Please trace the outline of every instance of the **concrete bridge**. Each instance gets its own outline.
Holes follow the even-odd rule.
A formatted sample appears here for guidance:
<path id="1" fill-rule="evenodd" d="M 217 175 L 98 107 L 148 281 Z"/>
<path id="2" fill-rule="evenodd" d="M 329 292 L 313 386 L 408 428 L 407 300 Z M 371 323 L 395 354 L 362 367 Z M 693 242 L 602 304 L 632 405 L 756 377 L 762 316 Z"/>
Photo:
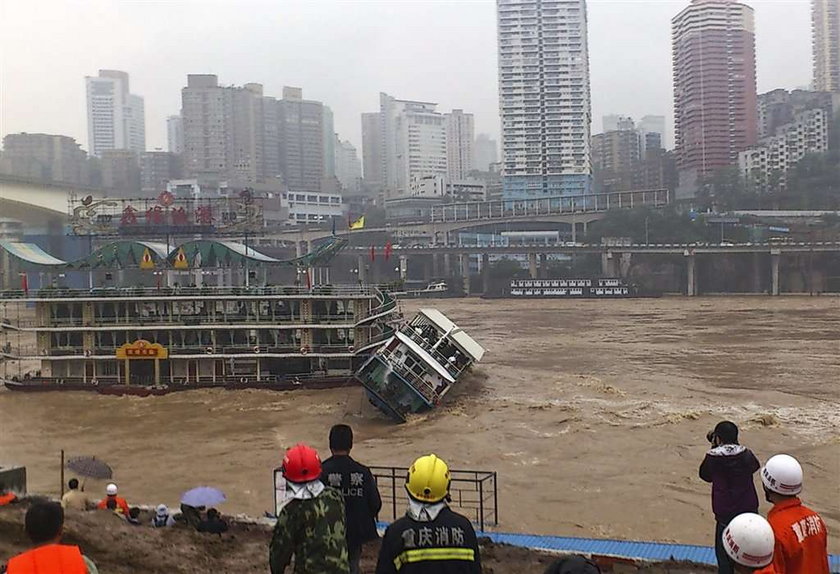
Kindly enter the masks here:
<path id="1" fill-rule="evenodd" d="M 103 191 L 84 187 L 58 183 L 41 183 L 6 175 L 0 175 L 0 212 L 3 216 L 18 220 L 29 226 L 44 228 L 64 225 L 68 219 L 68 198 L 74 194 L 79 197 L 90 195 L 101 197 Z"/>
<path id="2" fill-rule="evenodd" d="M 513 223 L 530 223 L 567 224 L 571 227 L 572 240 L 576 241 L 579 226 L 585 234 L 588 223 L 603 218 L 608 211 L 646 206 L 660 209 L 669 204 L 671 199 L 668 189 L 654 190 L 640 190 L 578 196 L 567 196 L 445 204 L 433 206 L 428 214 L 422 214 L 416 219 L 405 219 L 380 227 L 355 230 L 340 230 L 335 234 L 344 237 L 351 237 L 374 233 L 387 233 L 393 237 L 422 235 L 432 237 L 434 243 L 450 244 L 450 233 Z M 314 229 L 309 228 L 291 229 L 270 234 L 266 239 L 271 242 L 307 243 L 331 236 L 333 231 L 327 226 Z"/>
<path id="3" fill-rule="evenodd" d="M 818 242 L 810 243 L 781 241 L 779 242 L 734 244 L 730 243 L 650 244 L 603 245 L 575 244 L 509 246 L 470 246 L 394 248 L 392 256 L 398 259 L 401 279 L 406 279 L 413 259 L 426 258 L 424 270 L 427 279 L 451 275 L 453 259 L 456 263 L 454 275 L 459 276 L 465 281 L 465 291 L 470 292 L 470 256 L 481 257 L 480 278 L 486 291 L 490 255 L 527 255 L 529 274 L 532 279 L 545 278 L 547 274 L 548 255 L 600 255 L 602 276 L 627 278 L 634 255 L 680 256 L 685 261 L 686 293 L 689 297 L 699 294 L 697 266 L 698 258 L 708 259 L 724 255 L 752 255 L 751 272 L 755 292 L 765 291 L 762 270 L 769 258 L 770 274 L 767 292 L 772 295 L 780 295 L 780 270 L 783 257 L 840 256 L 840 242 Z M 369 248 L 356 247 L 345 250 L 358 256 L 359 281 L 366 281 L 364 274 L 366 259 L 369 255 Z M 815 283 L 814 269 L 809 269 L 808 283 L 812 288 Z"/>

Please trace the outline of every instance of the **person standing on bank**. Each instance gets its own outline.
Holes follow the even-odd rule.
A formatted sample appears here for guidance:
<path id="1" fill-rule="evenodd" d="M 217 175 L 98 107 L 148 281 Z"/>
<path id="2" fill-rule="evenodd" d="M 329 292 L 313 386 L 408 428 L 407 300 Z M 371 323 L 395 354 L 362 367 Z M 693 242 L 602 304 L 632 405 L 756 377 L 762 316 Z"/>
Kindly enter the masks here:
<path id="1" fill-rule="evenodd" d="M 392 523 L 386 530 L 382 543 L 375 572 L 377 574 L 482 574 L 480 552 L 475 532 L 469 519 L 451 510 L 448 505 L 451 478 L 448 465 L 433 453 L 416 459 L 408 471 L 405 487 L 409 498 L 409 507 L 405 516 Z"/>
<path id="2" fill-rule="evenodd" d="M 734 569 L 722 541 L 722 535 L 727 525 L 737 516 L 744 513 L 758 513 L 758 497 L 752 476 L 760 469 L 760 464 L 754 453 L 738 443 L 738 427 L 730 421 L 722 421 L 706 435 L 713 447 L 707 452 L 698 472 L 701 479 L 712 484 L 712 506 L 716 521 L 715 540 L 715 550 L 719 574 L 732 574 Z"/>
<path id="3" fill-rule="evenodd" d="M 376 518 L 382 506 L 381 498 L 374 478 L 369 468 L 354 460 L 350 455 L 353 445 L 353 432 L 351 426 L 339 424 L 332 427 L 329 434 L 329 444 L 332 456 L 323 462 L 321 479 L 324 484 L 340 491 L 344 497 L 346 520 L 346 532 L 351 574 L 358 574 L 362 547 L 367 542 L 377 539 Z"/>

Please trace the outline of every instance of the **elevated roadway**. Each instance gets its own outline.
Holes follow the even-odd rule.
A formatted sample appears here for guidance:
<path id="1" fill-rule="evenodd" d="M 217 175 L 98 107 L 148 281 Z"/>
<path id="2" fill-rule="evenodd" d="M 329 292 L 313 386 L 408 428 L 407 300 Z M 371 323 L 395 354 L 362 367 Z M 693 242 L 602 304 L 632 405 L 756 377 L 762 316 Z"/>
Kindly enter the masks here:
<path id="1" fill-rule="evenodd" d="M 56 183 L 42 183 L 0 174 L 0 212 L 3 216 L 21 221 L 28 226 L 47 227 L 64 224 L 68 219 L 68 198 L 73 194 L 80 196 L 92 195 L 96 197 L 102 194 L 101 190 L 97 190 L 80 186 Z"/>

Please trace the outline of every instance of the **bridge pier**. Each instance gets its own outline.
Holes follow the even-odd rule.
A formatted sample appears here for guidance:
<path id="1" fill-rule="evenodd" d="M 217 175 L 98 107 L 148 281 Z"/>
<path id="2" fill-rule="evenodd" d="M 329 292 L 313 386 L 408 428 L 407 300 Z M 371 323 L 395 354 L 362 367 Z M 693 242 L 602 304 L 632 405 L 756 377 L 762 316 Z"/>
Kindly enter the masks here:
<path id="1" fill-rule="evenodd" d="M 460 272 L 463 282 L 463 287 L 465 295 L 470 295 L 470 256 L 466 254 L 462 254 L 460 257 Z"/>
<path id="2" fill-rule="evenodd" d="M 448 252 L 444 254 L 444 267 L 443 274 L 444 278 L 449 278 L 452 272 L 451 257 Z"/>
<path id="3" fill-rule="evenodd" d="M 482 282 L 482 293 L 487 294 L 489 290 L 489 254 L 485 252 L 481 256 L 481 261 L 480 270 Z"/>
<path id="4" fill-rule="evenodd" d="M 533 253 L 528 253 L 529 273 L 531 279 L 538 279 L 537 257 L 537 253 L 531 252 Z"/>
<path id="5" fill-rule="evenodd" d="M 773 249 L 770 254 L 771 256 L 771 295 L 776 296 L 780 295 L 780 285 L 779 281 L 780 277 L 780 258 L 781 252 L 777 249 Z"/>
<path id="6" fill-rule="evenodd" d="M 399 276 L 402 281 L 404 281 L 407 279 L 408 271 L 408 257 L 402 254 L 399 258 Z"/>
<path id="7" fill-rule="evenodd" d="M 753 286 L 752 290 L 756 293 L 760 293 L 763 291 L 762 286 L 761 259 L 761 254 L 757 252 L 753 254 L 752 261 L 752 280 Z"/>
<path id="8" fill-rule="evenodd" d="M 698 295 L 698 288 L 696 272 L 696 255 L 692 252 L 686 252 L 687 262 L 687 295 L 691 297 Z"/>
<path id="9" fill-rule="evenodd" d="M 540 258 L 539 267 L 539 272 L 540 278 L 544 279 L 548 278 L 548 274 L 547 255 L 546 253 L 540 253 L 539 258 Z"/>
<path id="10" fill-rule="evenodd" d="M 617 255 L 611 251 L 609 251 L 601 254 L 601 272 L 604 277 L 614 278 L 619 276 Z"/>
<path id="11" fill-rule="evenodd" d="M 630 270 L 632 262 L 632 254 L 628 252 L 629 253 L 621 253 L 619 261 L 619 272 L 621 278 L 626 279 L 629 275 Z"/>
<path id="12" fill-rule="evenodd" d="M 441 277 L 440 268 L 440 259 L 439 254 L 433 252 L 432 257 L 432 275 L 436 278 Z"/>

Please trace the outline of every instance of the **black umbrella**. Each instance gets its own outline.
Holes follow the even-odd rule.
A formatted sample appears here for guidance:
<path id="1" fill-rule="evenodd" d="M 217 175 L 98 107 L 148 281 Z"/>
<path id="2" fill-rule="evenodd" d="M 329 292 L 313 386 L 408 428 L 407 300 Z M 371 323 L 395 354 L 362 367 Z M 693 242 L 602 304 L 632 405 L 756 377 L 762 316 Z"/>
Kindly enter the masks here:
<path id="1" fill-rule="evenodd" d="M 113 475 L 113 471 L 108 464 L 94 456 L 81 456 L 70 458 L 66 464 L 67 468 L 82 476 L 97 479 L 111 479 Z"/>

